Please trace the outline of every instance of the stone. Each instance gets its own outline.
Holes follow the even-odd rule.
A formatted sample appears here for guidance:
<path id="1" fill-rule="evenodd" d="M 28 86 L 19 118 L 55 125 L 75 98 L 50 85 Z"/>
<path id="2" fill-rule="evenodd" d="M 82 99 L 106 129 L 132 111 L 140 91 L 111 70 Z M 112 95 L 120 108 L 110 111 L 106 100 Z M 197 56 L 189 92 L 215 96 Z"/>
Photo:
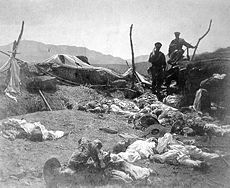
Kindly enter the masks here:
<path id="1" fill-rule="evenodd" d="M 198 111 L 205 112 L 210 112 L 211 108 L 211 103 L 209 95 L 207 90 L 205 89 L 199 89 L 196 93 L 195 99 L 193 105 L 194 109 Z"/>
<path id="2" fill-rule="evenodd" d="M 226 76 L 226 74 L 221 74 L 223 75 L 217 74 L 213 74 L 213 76 L 209 78 L 202 81 L 201 80 L 200 87 L 207 90 L 212 90 L 212 89 L 216 90 L 216 88 L 221 86 L 223 84 L 224 80 L 224 79 Z"/>
<path id="3" fill-rule="evenodd" d="M 208 91 L 211 102 L 219 103 L 222 101 L 226 101 L 223 103 L 227 102 L 229 104 L 228 100 L 229 98 L 229 85 L 230 87 L 229 77 L 225 74 L 213 74 L 212 76 L 200 82 L 200 88 L 205 89 Z"/>

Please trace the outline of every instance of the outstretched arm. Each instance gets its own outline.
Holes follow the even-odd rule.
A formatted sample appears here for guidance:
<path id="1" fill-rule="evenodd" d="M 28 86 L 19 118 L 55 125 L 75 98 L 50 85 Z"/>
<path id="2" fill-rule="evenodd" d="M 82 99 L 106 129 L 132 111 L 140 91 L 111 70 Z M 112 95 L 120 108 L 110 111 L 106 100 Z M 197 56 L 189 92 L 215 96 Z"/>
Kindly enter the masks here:
<path id="1" fill-rule="evenodd" d="M 184 40 L 183 41 L 183 45 L 187 47 L 188 48 L 195 48 L 195 47 Z"/>

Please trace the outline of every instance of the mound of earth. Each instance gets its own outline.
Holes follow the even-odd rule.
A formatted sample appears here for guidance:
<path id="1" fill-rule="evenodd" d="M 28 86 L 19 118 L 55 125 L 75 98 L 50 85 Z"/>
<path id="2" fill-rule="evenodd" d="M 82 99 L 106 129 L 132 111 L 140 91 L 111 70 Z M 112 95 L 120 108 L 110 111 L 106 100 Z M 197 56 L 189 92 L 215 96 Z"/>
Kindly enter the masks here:
<path id="1" fill-rule="evenodd" d="M 98 100 L 103 96 L 99 94 L 94 90 L 87 87 L 81 86 L 77 87 L 63 86 L 58 86 L 58 88 L 56 92 L 52 93 L 43 92 L 45 97 L 49 104 L 52 110 L 59 110 L 75 108 L 76 105 L 84 101 Z M 47 107 L 38 92 L 36 93 L 30 93 L 26 90 L 22 88 L 20 95 L 17 96 L 17 102 L 8 97 L 3 93 L 0 94 L 0 119 L 3 119 L 10 116 L 14 116 L 41 111 L 48 111 Z"/>

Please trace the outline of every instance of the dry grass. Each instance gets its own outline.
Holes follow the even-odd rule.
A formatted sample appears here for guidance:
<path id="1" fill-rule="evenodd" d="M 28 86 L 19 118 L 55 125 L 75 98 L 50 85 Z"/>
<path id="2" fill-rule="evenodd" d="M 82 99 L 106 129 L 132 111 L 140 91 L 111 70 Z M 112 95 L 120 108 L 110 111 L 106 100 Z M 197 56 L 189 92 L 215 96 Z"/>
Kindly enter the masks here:
<path id="1" fill-rule="evenodd" d="M 57 91 L 54 93 L 48 93 L 44 92 L 44 95 L 50 105 L 52 110 L 60 110 L 67 109 L 67 107 L 72 106 L 73 108 L 79 103 L 86 101 L 95 100 L 99 100 L 103 96 L 98 94 L 95 90 L 82 86 L 77 87 L 63 86 L 59 86 Z M 4 95 L 4 93 L 0 94 L 0 119 L 3 119 L 10 116 L 14 116 L 19 115 L 36 112 L 39 111 L 46 111 L 48 110 L 44 102 L 41 97 L 38 93 L 30 93 L 22 88 L 21 93 L 18 97 L 17 96 L 18 103 Z"/>

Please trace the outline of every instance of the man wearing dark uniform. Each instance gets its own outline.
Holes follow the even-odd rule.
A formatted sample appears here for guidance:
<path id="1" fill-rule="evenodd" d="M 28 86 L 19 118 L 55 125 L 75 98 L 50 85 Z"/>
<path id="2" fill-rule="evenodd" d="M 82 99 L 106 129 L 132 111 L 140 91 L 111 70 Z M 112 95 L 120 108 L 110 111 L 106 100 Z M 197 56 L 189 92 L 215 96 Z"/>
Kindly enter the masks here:
<path id="1" fill-rule="evenodd" d="M 183 58 L 184 49 L 183 51 L 182 47 L 185 46 L 188 48 L 196 48 L 190 44 L 183 39 L 178 37 L 180 36 L 180 32 L 174 32 L 175 36 L 175 39 L 171 41 L 170 45 L 169 46 L 169 52 L 170 62 L 175 62 Z"/>
<path id="2" fill-rule="evenodd" d="M 156 42 L 155 45 L 154 49 L 150 54 L 148 62 L 152 64 L 152 67 L 150 68 L 152 77 L 152 92 L 155 93 L 155 92 L 158 93 L 160 88 L 163 83 L 164 79 L 163 80 L 163 76 L 166 66 L 166 61 L 165 56 L 160 50 L 160 49 L 162 45 L 160 42 Z"/>

